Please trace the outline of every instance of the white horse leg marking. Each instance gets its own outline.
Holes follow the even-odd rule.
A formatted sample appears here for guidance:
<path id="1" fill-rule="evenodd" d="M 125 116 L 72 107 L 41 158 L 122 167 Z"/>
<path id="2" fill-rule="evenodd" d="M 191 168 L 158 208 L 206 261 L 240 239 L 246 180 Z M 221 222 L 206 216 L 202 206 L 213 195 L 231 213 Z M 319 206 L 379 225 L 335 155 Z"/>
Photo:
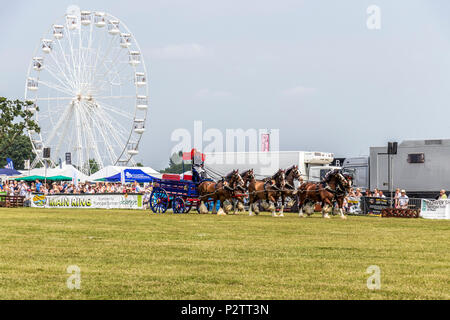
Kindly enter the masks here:
<path id="1" fill-rule="evenodd" d="M 226 214 L 222 208 L 222 203 L 221 201 L 221 205 L 218 211 L 217 210 L 217 215 L 226 215 Z"/>
<path id="2" fill-rule="evenodd" d="M 260 212 L 260 210 L 259 206 L 257 202 L 256 202 L 254 203 L 253 204 L 253 209 L 256 215 L 258 215 Z"/>
<path id="3" fill-rule="evenodd" d="M 204 203 L 203 199 L 200 204 L 199 210 L 200 212 L 200 214 L 204 214 L 208 213 L 208 210 Z"/>
<path id="4" fill-rule="evenodd" d="M 271 212 L 271 215 L 274 217 L 278 216 L 276 215 L 276 211 L 275 207 L 272 203 L 272 201 L 270 201 L 268 202 L 269 206 L 268 208 Z"/>
<path id="5" fill-rule="evenodd" d="M 342 219 L 347 219 L 347 218 L 344 213 L 343 210 L 343 208 L 339 208 L 340 216 Z"/>
<path id="6" fill-rule="evenodd" d="M 329 205 L 327 204 L 323 206 L 322 211 L 323 218 L 327 218 L 328 219 L 330 218 L 327 211 L 328 211 Z"/>
<path id="7" fill-rule="evenodd" d="M 284 205 L 282 205 L 280 209 L 280 212 L 278 216 L 280 217 L 284 217 Z"/>
<path id="8" fill-rule="evenodd" d="M 299 206 L 299 217 L 304 218 L 305 217 L 303 211 L 303 206 Z"/>
<path id="9" fill-rule="evenodd" d="M 315 205 L 310 203 L 305 205 L 305 210 L 308 217 L 312 215 L 314 213 L 314 209 Z"/>

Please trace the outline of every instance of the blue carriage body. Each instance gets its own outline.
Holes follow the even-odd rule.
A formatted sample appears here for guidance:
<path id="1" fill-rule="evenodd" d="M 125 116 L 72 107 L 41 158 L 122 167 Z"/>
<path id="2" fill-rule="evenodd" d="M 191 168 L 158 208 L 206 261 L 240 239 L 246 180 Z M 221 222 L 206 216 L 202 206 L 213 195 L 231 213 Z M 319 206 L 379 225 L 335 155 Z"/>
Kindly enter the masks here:
<path id="1" fill-rule="evenodd" d="M 204 181 L 212 181 L 212 179 L 206 178 L 206 176 L 199 173 L 196 168 L 200 170 L 203 163 L 203 158 L 199 159 L 197 152 L 191 151 L 193 163 L 192 170 L 192 181 L 186 180 L 154 179 L 154 188 L 150 197 L 150 206 L 154 213 L 164 213 L 171 204 L 174 213 L 187 213 L 194 204 L 198 204 L 199 198 L 198 185 Z"/>
<path id="2" fill-rule="evenodd" d="M 176 180 L 158 179 L 154 181 L 159 187 L 164 189 L 167 193 L 173 196 L 177 196 L 193 198 L 198 198 L 199 195 L 197 187 L 199 185 L 189 180 Z"/>

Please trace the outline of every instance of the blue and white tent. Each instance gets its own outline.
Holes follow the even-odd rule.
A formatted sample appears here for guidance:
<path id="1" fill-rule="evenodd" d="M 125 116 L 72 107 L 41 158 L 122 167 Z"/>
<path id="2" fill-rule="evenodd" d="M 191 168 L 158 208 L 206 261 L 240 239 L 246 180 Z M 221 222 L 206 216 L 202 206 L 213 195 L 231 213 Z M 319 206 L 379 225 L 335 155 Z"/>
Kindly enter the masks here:
<path id="1" fill-rule="evenodd" d="M 120 182 L 120 174 L 125 170 L 139 170 L 143 172 L 147 175 L 156 178 L 161 178 L 162 175 L 151 167 L 134 167 L 112 166 L 106 166 L 90 176 L 89 175 L 88 181 L 94 182 L 99 181 L 107 181 L 106 179 L 110 179 L 118 175 L 118 179 L 117 182 Z"/>
<path id="2" fill-rule="evenodd" d="M 135 182 L 135 181 L 139 183 L 149 182 L 153 182 L 156 178 L 146 173 L 140 169 L 125 169 L 121 172 L 120 172 L 112 176 L 103 178 L 104 181 L 113 182 L 120 182 L 122 181 L 121 177 L 123 171 L 124 176 L 125 182 Z"/>
<path id="3" fill-rule="evenodd" d="M 8 168 L 0 168 L 0 175 L 13 176 L 18 176 L 22 174 L 22 173 L 14 169 Z"/>

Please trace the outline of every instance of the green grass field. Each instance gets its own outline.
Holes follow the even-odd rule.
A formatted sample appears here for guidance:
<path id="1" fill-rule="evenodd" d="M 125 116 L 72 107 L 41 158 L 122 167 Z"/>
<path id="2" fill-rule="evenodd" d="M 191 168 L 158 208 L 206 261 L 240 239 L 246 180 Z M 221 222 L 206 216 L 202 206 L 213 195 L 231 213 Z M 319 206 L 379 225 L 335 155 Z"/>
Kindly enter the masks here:
<path id="1" fill-rule="evenodd" d="M 350 217 L 345 221 L 335 217 L 329 220 L 322 219 L 319 214 L 303 219 L 289 213 L 283 218 L 274 218 L 266 214 L 252 218 L 243 213 L 235 216 L 155 214 L 141 211 L 115 210 L 28 209 L 0 209 L 0 299 L 450 299 L 450 222 L 415 219 L 364 217 Z M 365 284 L 369 275 L 365 271 L 371 264 L 381 267 L 381 290 L 369 290 Z M 81 290 L 69 290 L 65 284 L 69 274 L 65 271 L 69 265 L 77 265 L 81 270 Z"/>

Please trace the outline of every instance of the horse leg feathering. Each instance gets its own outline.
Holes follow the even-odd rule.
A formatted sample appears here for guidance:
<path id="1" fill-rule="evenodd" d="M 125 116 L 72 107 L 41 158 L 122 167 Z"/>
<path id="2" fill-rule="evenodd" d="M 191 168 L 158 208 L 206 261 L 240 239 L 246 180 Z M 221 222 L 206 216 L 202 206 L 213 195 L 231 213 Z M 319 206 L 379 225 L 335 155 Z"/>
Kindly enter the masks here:
<path id="1" fill-rule="evenodd" d="M 324 204 L 322 208 L 322 214 L 323 218 L 329 219 L 330 217 L 328 213 L 330 207 L 329 204 Z"/>
<path id="2" fill-rule="evenodd" d="M 249 216 L 253 216 L 254 214 L 253 215 L 252 209 L 253 203 L 250 202 L 249 205 Z"/>
<path id="3" fill-rule="evenodd" d="M 258 215 L 260 213 L 260 209 L 259 208 L 258 203 L 253 203 L 253 209 L 256 215 Z"/>
<path id="4" fill-rule="evenodd" d="M 303 207 L 301 206 L 299 206 L 299 217 L 304 218 L 305 217 L 303 213 Z"/>
<path id="5" fill-rule="evenodd" d="M 344 213 L 343 210 L 343 208 L 339 208 L 340 214 L 341 219 L 347 219 L 347 218 Z"/>
<path id="6" fill-rule="evenodd" d="M 204 214 L 208 213 L 208 210 L 205 204 L 204 205 L 204 201 L 202 200 L 200 205 L 199 208 L 199 212 L 200 214 Z"/>
<path id="7" fill-rule="evenodd" d="M 280 212 L 278 216 L 280 217 L 284 217 L 284 205 L 281 205 Z"/>

